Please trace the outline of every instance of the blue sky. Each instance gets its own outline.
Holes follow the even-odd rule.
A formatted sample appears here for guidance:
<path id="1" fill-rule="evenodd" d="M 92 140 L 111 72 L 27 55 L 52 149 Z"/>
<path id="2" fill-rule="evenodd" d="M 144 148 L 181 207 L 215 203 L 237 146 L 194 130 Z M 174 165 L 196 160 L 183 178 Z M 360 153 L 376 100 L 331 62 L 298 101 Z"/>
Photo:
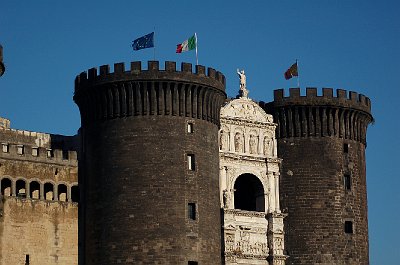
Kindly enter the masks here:
<path id="1" fill-rule="evenodd" d="M 238 88 L 237 68 L 245 69 L 251 98 L 264 101 L 271 101 L 274 89 L 298 86 L 295 79 L 287 81 L 283 78 L 284 71 L 298 58 L 300 70 L 300 84 L 303 91 L 308 87 L 324 87 L 341 88 L 358 92 L 371 98 L 375 124 L 369 127 L 367 142 L 367 176 L 369 211 L 370 256 L 371 264 L 383 265 L 399 264 L 400 256 L 399 230 L 400 210 L 399 174 L 396 166 L 399 161 L 399 136 L 400 68 L 400 1 L 341 1 L 337 0 L 277 1 L 62 1 L 20 1 L 2 0 L 0 4 L 0 43 L 4 46 L 5 75 L 0 78 L 0 116 L 9 118 L 13 128 L 70 135 L 75 134 L 80 125 L 79 111 L 72 100 L 74 79 L 80 72 L 92 67 L 120 62 L 153 60 L 154 50 L 150 49 L 133 52 L 130 47 L 132 40 L 156 29 L 156 43 L 155 56 L 158 61 L 195 62 L 195 52 L 175 54 L 176 45 L 197 32 L 199 63 L 219 70 L 226 75 L 228 96 L 236 96 Z"/>

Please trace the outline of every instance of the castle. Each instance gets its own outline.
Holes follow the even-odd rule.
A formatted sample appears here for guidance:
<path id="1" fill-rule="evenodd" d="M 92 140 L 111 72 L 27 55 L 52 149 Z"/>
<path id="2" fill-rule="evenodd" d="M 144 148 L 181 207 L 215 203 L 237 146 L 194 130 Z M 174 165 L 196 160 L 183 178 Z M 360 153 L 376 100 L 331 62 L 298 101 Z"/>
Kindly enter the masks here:
<path id="1" fill-rule="evenodd" d="M 81 128 L 76 136 L 65 136 L 11 129 L 9 120 L 0 117 L 0 189 L 2 198 L 0 208 L 0 264 L 206 264 L 256 264 L 273 265 L 296 264 L 369 264 L 365 156 L 367 125 L 372 122 L 370 100 L 365 96 L 339 89 L 335 96 L 332 89 L 324 88 L 319 96 L 316 88 L 307 88 L 306 95 L 300 95 L 300 88 L 290 89 L 288 97 L 283 90 L 275 90 L 273 102 L 256 102 L 249 98 L 245 80 L 242 75 L 239 97 L 227 100 L 224 74 L 211 68 L 185 63 L 178 70 L 175 62 L 166 62 L 162 70 L 157 61 L 149 61 L 145 70 L 140 62 L 132 62 L 128 71 L 122 63 L 115 64 L 113 73 L 108 65 L 90 69 L 76 77 L 74 99 L 81 113 Z"/>

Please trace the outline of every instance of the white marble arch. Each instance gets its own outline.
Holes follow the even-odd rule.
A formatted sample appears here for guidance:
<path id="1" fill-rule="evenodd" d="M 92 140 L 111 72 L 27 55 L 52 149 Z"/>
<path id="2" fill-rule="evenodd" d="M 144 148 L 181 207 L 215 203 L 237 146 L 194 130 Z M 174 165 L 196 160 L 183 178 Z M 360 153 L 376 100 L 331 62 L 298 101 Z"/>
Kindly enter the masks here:
<path id="1" fill-rule="evenodd" d="M 223 210 L 225 251 L 224 257 L 227 265 L 246 264 L 263 264 L 284 265 L 286 258 L 283 254 L 283 222 L 284 214 L 280 212 L 279 197 L 279 170 L 281 161 L 277 156 L 275 130 L 277 125 L 273 121 L 273 117 L 267 113 L 253 101 L 245 96 L 231 101 L 221 108 L 221 121 L 220 142 L 230 142 L 227 146 L 222 144 L 219 151 L 220 161 L 220 199 Z M 251 211 L 235 209 L 235 184 L 240 176 L 250 174 L 258 179 L 262 185 L 264 205 L 263 211 L 255 205 L 256 211 Z M 244 240 L 241 235 L 246 230 L 251 240 Z M 252 255 L 250 250 L 258 249 L 257 255 Z M 240 134 L 240 144 L 235 143 L 235 135 L 237 142 Z M 274 242 L 282 242 L 279 246 L 275 246 Z M 238 251 L 247 255 L 246 257 L 239 255 Z M 266 261 L 267 256 L 271 260 L 270 264 Z M 228 135 L 221 135 L 223 133 Z"/>
<path id="2" fill-rule="evenodd" d="M 262 186 L 264 193 L 263 195 L 264 199 L 264 208 L 266 213 L 269 208 L 270 208 L 268 199 L 269 197 L 269 185 L 268 180 L 265 180 L 265 178 L 259 176 L 259 172 L 257 172 L 254 170 L 246 170 L 248 171 L 237 172 L 235 177 L 233 177 L 228 188 L 228 190 L 232 191 L 231 195 L 232 197 L 231 206 L 230 204 L 228 208 L 233 209 L 235 209 L 235 203 L 234 188 L 237 180 L 240 176 L 247 175 L 252 175 L 257 178 L 260 182 Z"/>

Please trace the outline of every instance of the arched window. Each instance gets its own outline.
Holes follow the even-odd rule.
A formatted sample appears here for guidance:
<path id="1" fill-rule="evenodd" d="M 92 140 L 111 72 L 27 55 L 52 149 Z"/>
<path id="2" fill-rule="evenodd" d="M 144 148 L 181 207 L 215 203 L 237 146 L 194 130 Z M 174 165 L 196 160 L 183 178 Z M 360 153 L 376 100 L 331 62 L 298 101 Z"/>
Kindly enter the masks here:
<path id="1" fill-rule="evenodd" d="M 25 180 L 21 179 L 20 179 L 16 181 L 16 196 L 19 197 L 25 198 L 26 196 L 26 184 Z"/>
<path id="2" fill-rule="evenodd" d="M 235 209 L 238 209 L 250 211 L 264 212 L 265 210 L 264 188 L 260 180 L 255 176 L 251 174 L 242 174 L 236 179 L 234 187 L 235 190 L 234 195 L 234 199 Z"/>
<path id="3" fill-rule="evenodd" d="M 79 191 L 79 187 L 77 186 L 72 186 L 71 189 L 71 198 L 72 202 L 79 202 L 80 195 Z"/>
<path id="4" fill-rule="evenodd" d="M 51 183 L 45 183 L 44 186 L 44 194 L 45 200 L 53 200 L 54 196 L 53 193 L 54 195 L 54 191 L 53 184 Z"/>
<path id="5" fill-rule="evenodd" d="M 61 201 L 65 201 L 63 202 L 67 201 L 67 186 L 64 184 L 59 184 L 58 187 L 58 200 Z"/>
<path id="6" fill-rule="evenodd" d="M 31 181 L 30 184 L 30 198 L 33 199 L 40 199 L 40 184 L 36 181 Z"/>
<path id="7" fill-rule="evenodd" d="M 7 178 L 3 178 L 1 181 L 1 195 L 6 196 L 11 196 L 12 194 L 12 184 L 11 180 Z"/>

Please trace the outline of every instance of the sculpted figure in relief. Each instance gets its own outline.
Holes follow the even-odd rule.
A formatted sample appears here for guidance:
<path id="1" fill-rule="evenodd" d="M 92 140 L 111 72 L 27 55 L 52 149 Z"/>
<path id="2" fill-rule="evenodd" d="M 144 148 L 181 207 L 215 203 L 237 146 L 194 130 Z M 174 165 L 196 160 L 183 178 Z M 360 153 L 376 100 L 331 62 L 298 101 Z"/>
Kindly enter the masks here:
<path id="1" fill-rule="evenodd" d="M 224 208 L 229 208 L 229 207 L 231 203 L 231 197 L 230 192 L 226 189 L 224 190 L 223 191 L 223 198 Z"/>
<path id="2" fill-rule="evenodd" d="M 223 131 L 221 131 L 220 136 L 220 150 L 225 150 L 223 151 L 229 150 L 229 144 L 228 146 L 229 140 L 229 136 L 227 132 Z"/>
<path id="3" fill-rule="evenodd" d="M 235 143 L 235 152 L 243 153 L 243 139 L 241 133 L 237 132 L 235 135 L 234 141 Z"/>
<path id="4" fill-rule="evenodd" d="M 265 138 L 264 136 L 264 155 L 267 156 L 273 156 L 273 141 L 271 137 L 270 139 L 267 135 Z"/>
<path id="5" fill-rule="evenodd" d="M 250 147 L 250 152 L 251 154 L 255 154 L 259 153 L 257 151 L 258 142 L 257 140 L 258 140 L 256 136 L 254 135 L 250 135 L 249 143 Z"/>

